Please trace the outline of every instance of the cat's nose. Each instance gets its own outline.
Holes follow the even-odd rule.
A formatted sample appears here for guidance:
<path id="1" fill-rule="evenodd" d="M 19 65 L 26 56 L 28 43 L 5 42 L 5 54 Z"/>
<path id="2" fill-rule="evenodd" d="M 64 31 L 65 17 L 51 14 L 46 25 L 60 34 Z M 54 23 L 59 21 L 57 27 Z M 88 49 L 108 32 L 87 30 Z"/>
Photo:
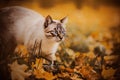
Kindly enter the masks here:
<path id="1" fill-rule="evenodd" d="M 61 37 L 60 37 L 59 36 L 60 40 L 64 39 Z"/>
<path id="2" fill-rule="evenodd" d="M 60 35 L 59 34 L 59 39 L 62 40 L 64 38 Z"/>

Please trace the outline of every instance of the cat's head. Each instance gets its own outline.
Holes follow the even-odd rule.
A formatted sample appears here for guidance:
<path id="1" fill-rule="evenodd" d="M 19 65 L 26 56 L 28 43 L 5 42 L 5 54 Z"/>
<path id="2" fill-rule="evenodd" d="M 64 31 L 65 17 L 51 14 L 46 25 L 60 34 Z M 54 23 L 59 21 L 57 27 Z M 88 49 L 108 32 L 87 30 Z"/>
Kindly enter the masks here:
<path id="1" fill-rule="evenodd" d="M 67 17 L 62 18 L 64 19 L 58 20 L 54 20 L 51 18 L 52 17 L 48 15 L 45 20 L 44 26 L 45 34 L 46 38 L 52 40 L 56 42 L 61 42 L 63 39 L 64 41 L 64 39 L 66 35 L 66 29 L 65 29 L 67 21 L 68 20 Z"/>

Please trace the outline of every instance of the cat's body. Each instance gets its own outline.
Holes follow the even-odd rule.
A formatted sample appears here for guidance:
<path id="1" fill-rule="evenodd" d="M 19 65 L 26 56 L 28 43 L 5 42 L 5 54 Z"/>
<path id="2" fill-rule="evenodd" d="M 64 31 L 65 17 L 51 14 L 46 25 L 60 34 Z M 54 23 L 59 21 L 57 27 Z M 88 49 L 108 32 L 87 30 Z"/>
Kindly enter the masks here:
<path id="1" fill-rule="evenodd" d="M 4 8 L 0 10 L 0 37 L 5 40 L 8 41 L 11 39 L 17 44 L 22 44 L 26 46 L 28 50 L 29 49 L 34 46 L 35 41 L 36 41 L 40 42 L 42 39 L 42 49 L 43 53 L 48 54 L 52 54 L 52 60 L 55 58 L 53 58 L 60 42 L 58 41 L 54 41 L 56 40 L 52 37 L 48 35 L 52 35 L 48 32 L 50 32 L 50 29 L 54 29 L 55 25 L 58 25 L 60 23 L 62 25 L 60 22 L 61 21 L 51 20 L 53 19 L 49 16 L 46 18 L 45 18 L 36 12 L 26 8 L 15 6 L 14 7 L 10 7 Z M 55 38 L 57 38 L 56 36 Z M 48 33 L 50 34 L 47 34 Z M 48 38 L 49 37 L 51 38 Z"/>

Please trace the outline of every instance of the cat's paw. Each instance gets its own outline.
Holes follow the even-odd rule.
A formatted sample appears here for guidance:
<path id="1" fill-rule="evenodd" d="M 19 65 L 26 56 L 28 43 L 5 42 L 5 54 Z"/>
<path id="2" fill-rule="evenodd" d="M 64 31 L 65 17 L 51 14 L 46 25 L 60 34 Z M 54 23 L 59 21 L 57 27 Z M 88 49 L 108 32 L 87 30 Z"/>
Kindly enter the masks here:
<path id="1" fill-rule="evenodd" d="M 50 66 L 53 71 L 58 65 L 57 66 L 57 62 L 58 61 L 55 60 L 51 61 L 51 62 Z"/>

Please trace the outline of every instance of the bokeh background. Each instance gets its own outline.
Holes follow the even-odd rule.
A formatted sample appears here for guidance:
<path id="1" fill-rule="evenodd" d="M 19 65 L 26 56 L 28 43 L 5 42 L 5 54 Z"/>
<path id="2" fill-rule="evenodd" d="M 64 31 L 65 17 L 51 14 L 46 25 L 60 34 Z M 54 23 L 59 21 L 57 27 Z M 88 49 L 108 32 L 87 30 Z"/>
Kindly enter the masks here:
<path id="1" fill-rule="evenodd" d="M 45 17 L 48 15 L 51 15 L 53 19 L 61 19 L 66 16 L 68 17 L 67 30 L 67 36 L 65 41 L 58 50 L 57 54 L 56 54 L 58 62 L 64 62 L 65 65 L 69 67 L 72 63 L 75 70 L 76 68 L 75 64 L 79 65 L 79 68 L 86 71 L 80 71 L 84 77 L 88 80 L 99 80 L 94 78 L 98 76 L 96 76 L 87 70 L 86 65 L 89 64 L 88 69 L 92 70 L 91 67 L 95 68 L 93 67 L 97 64 L 98 73 L 100 69 L 101 71 L 98 74 L 103 77 L 103 80 L 105 79 L 110 80 L 115 80 L 120 79 L 120 77 L 115 77 L 115 75 L 119 75 L 120 76 L 120 61 L 119 63 L 120 55 L 120 9 L 119 0 L 0 0 L 0 8 L 11 6 L 21 6 L 32 9 L 32 10 L 36 11 Z M 86 62 L 86 56 L 88 57 L 87 59 L 89 59 L 87 64 L 85 64 Z M 111 67 L 109 69 L 105 69 L 105 66 Z M 104 59 L 104 63 L 100 62 Z M 101 69 L 101 65 L 103 65 L 102 69 Z M 76 77 L 75 80 L 77 80 Z M 105 48 L 105 53 L 104 51 Z M 90 77 L 87 76 L 89 75 Z"/>
<path id="2" fill-rule="evenodd" d="M 65 16 L 68 16 L 69 20 L 68 28 L 69 27 L 77 27 L 75 26 L 82 28 L 80 29 L 85 31 L 94 30 L 105 30 L 107 27 L 116 26 L 120 24 L 119 21 L 119 17 L 120 17 L 119 13 L 119 9 L 120 5 L 119 4 L 119 0 L 0 0 L 0 7 L 13 6 L 22 6 L 33 9 L 34 10 L 38 12 L 44 16 L 50 15 L 55 19 L 60 19 Z"/>

